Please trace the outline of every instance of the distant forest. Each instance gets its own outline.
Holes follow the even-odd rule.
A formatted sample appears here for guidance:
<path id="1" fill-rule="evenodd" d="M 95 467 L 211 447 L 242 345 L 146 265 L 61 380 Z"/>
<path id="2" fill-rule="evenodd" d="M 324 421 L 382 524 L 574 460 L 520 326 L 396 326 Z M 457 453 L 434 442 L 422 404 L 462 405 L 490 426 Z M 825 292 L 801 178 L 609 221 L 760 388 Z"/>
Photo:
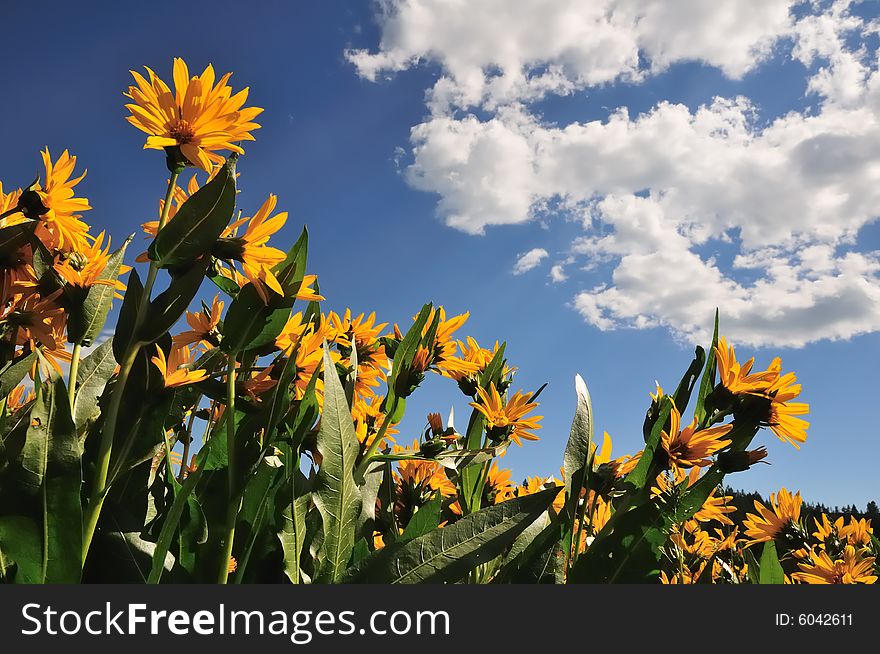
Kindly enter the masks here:
<path id="1" fill-rule="evenodd" d="M 805 521 L 807 529 L 811 531 L 815 528 L 814 518 L 818 519 L 822 513 L 826 513 L 832 521 L 841 515 L 847 519 L 852 515 L 857 519 L 868 518 L 876 534 L 880 527 L 880 509 L 874 500 L 867 503 L 863 510 L 854 505 L 846 506 L 828 506 L 821 503 L 812 503 L 804 501 L 801 511 L 801 517 Z M 769 501 L 757 492 L 748 492 L 727 487 L 723 491 L 724 495 L 733 497 L 732 503 L 738 510 L 730 516 L 736 524 L 741 524 L 747 513 L 755 513 L 754 503 L 756 499 L 767 507 Z"/>

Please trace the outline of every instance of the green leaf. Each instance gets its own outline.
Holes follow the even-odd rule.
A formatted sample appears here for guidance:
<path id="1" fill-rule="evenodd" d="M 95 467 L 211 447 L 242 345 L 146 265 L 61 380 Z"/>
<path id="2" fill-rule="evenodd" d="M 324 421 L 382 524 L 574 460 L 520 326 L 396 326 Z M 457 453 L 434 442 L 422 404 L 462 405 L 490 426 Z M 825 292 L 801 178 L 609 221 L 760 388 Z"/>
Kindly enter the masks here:
<path id="1" fill-rule="evenodd" d="M 357 520 L 361 510 L 361 497 L 355 482 L 353 474 L 360 449 L 345 394 L 325 343 L 324 350 L 324 395 L 323 412 L 317 439 L 317 448 L 322 458 L 313 498 L 322 518 L 324 539 L 320 555 L 325 561 L 318 580 L 335 583 L 340 581 L 351 557 L 351 551 L 354 546 Z"/>
<path id="2" fill-rule="evenodd" d="M 306 537 L 306 515 L 311 499 L 307 494 L 301 497 L 294 497 L 291 502 L 282 512 L 282 528 L 278 535 L 284 554 L 284 572 L 293 584 L 299 584 L 301 580 L 300 562 Z"/>
<path id="3" fill-rule="evenodd" d="M 571 567 L 568 578 L 569 583 L 655 583 L 659 581 L 659 566 L 661 550 L 667 539 L 663 529 L 663 516 L 656 504 L 648 501 L 622 514 L 616 522 L 613 531 L 601 530 L 590 547 Z"/>
<path id="4" fill-rule="evenodd" d="M 173 278 L 168 288 L 149 303 L 144 324 L 140 326 L 138 333 L 138 339 L 144 343 L 151 343 L 157 340 L 179 320 L 189 306 L 199 289 L 205 274 L 208 258 L 193 262 L 187 271 L 178 277 Z"/>
<path id="5" fill-rule="evenodd" d="M 442 498 L 437 496 L 431 500 L 417 510 L 412 516 L 403 532 L 399 537 L 398 542 L 407 542 L 428 533 L 437 528 L 441 520 Z"/>
<path id="6" fill-rule="evenodd" d="M 654 454 L 660 443 L 661 433 L 666 427 L 673 405 L 672 401 L 667 395 L 663 395 L 657 416 L 646 443 L 645 448 L 636 466 L 625 478 L 625 483 L 630 484 L 637 489 L 642 489 L 650 478 L 649 472 L 655 467 Z"/>
<path id="7" fill-rule="evenodd" d="M 188 198 L 178 210 L 175 215 L 159 232 L 150 246 L 148 251 L 150 259 L 163 268 L 183 264 L 187 265 L 209 254 L 215 243 L 229 223 L 234 211 L 236 191 L 235 170 L 236 156 L 232 155 L 214 178 Z"/>
<path id="8" fill-rule="evenodd" d="M 702 370 L 706 357 L 705 352 L 702 347 L 697 346 L 695 350 L 695 356 L 686 372 L 683 376 L 673 396 L 676 408 L 683 415 L 696 382 L 697 378 Z"/>
<path id="9" fill-rule="evenodd" d="M 77 431 L 81 428 L 90 420 L 97 417 L 100 413 L 98 401 L 102 394 L 108 381 L 113 377 L 117 365 L 114 357 L 112 340 L 107 340 L 81 361 L 76 380 L 76 397 L 73 413 L 73 420 Z"/>
<path id="10" fill-rule="evenodd" d="M 115 284 L 122 266 L 126 249 L 133 237 L 133 234 L 125 240 L 120 248 L 111 254 L 104 269 L 98 279 L 102 281 L 113 282 L 108 284 L 93 284 L 89 289 L 82 303 L 70 310 L 67 328 L 69 342 L 89 346 L 102 330 L 111 307 L 116 290 Z"/>
<path id="11" fill-rule="evenodd" d="M 784 571 L 779 561 L 776 546 L 773 540 L 765 541 L 760 561 L 759 570 L 759 584 L 784 584 Z"/>
<path id="12" fill-rule="evenodd" d="M 82 509 L 80 497 L 82 480 L 80 444 L 76 434 L 63 381 L 57 376 L 40 386 L 30 415 L 31 419 L 21 457 L 21 463 L 24 473 L 23 484 L 39 494 L 42 506 L 43 556 L 41 579 L 43 583 L 76 583 L 80 581 L 82 542 Z"/>
<path id="13" fill-rule="evenodd" d="M 405 543 L 395 542 L 378 551 L 348 573 L 344 581 L 363 583 L 430 583 L 455 582 L 466 576 L 470 570 L 499 556 L 513 543 L 517 536 L 536 520 L 552 503 L 559 489 L 550 489 L 538 493 L 512 499 L 465 516 L 450 526 L 439 528 Z"/>
<path id="14" fill-rule="evenodd" d="M 135 337 L 135 331 L 138 308 L 144 289 L 136 269 L 132 269 L 128 277 L 126 293 L 124 295 L 113 339 L 113 352 L 118 363 L 122 362 L 126 352 L 132 344 Z"/>
<path id="15" fill-rule="evenodd" d="M 305 274 L 308 246 L 307 233 L 305 229 L 288 254 L 286 259 L 274 267 L 273 271 L 285 293 L 282 298 L 267 288 L 269 303 L 264 302 L 254 284 L 250 282 L 242 288 L 231 304 L 224 321 L 224 332 L 221 347 L 226 352 L 239 352 L 261 348 L 274 342 L 283 329 L 288 319 L 300 285 Z"/>
<path id="16" fill-rule="evenodd" d="M 700 425 L 705 426 L 705 422 L 707 415 L 705 405 L 707 397 L 710 395 L 714 388 L 717 365 L 715 349 L 717 347 L 719 335 L 719 313 L 716 308 L 713 337 L 711 346 L 709 349 L 707 360 L 703 373 L 695 407 L 694 415 Z"/>
<path id="17" fill-rule="evenodd" d="M 0 252 L 14 252 L 24 245 L 30 240 L 37 222 L 35 221 L 28 221 L 0 229 Z"/>
<path id="18" fill-rule="evenodd" d="M 0 371 L 0 399 L 6 398 L 12 390 L 16 388 L 31 368 L 36 357 L 36 352 L 32 351 L 25 355 L 20 356 L 16 359 L 6 364 Z"/>
<path id="19" fill-rule="evenodd" d="M 577 526 L 578 517 L 577 513 L 578 501 L 582 494 L 582 490 L 589 488 L 589 476 L 592 470 L 592 446 L 594 434 L 594 424 L 590 394 L 582 377 L 578 374 L 575 378 L 575 386 L 577 397 L 577 405 L 563 459 L 563 472 L 566 488 L 565 514 L 566 520 L 564 527 L 566 542 L 571 542 Z"/>
<path id="20" fill-rule="evenodd" d="M 22 584 L 37 584 L 42 582 L 42 549 L 40 529 L 34 520 L 28 517 L 7 515 L 9 516 L 0 516 L 0 555 L 5 563 L 4 569 L 8 571 L 13 563 L 15 564 L 14 582 Z M 0 574 L 5 572 L 1 569 Z"/>

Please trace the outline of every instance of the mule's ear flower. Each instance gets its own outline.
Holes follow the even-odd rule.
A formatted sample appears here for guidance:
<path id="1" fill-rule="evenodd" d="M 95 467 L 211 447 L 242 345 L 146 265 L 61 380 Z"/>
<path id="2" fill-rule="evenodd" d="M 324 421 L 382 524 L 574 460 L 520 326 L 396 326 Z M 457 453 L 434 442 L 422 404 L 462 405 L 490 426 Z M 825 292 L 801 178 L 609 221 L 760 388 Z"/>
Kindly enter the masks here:
<path id="1" fill-rule="evenodd" d="M 251 132 L 261 126 L 251 121 L 264 110 L 254 107 L 243 107 L 248 95 L 248 88 L 234 94 L 227 83 L 232 73 L 226 74 L 216 81 L 213 66 L 208 65 L 201 75 L 190 76 L 186 63 L 181 58 L 175 58 L 173 68 L 174 91 L 150 69 L 146 68 L 150 81 L 135 71 L 131 71 L 136 83 L 124 94 L 134 102 L 125 106 L 132 113 L 126 120 L 148 135 L 144 148 L 167 149 L 170 159 L 176 159 L 177 152 L 190 164 L 209 172 L 213 163 L 222 163 L 224 158 L 216 152 L 225 150 L 242 154 L 244 150 L 236 143 L 253 139 Z"/>
<path id="2" fill-rule="evenodd" d="M 799 522 L 801 513 L 802 501 L 800 492 L 793 495 L 786 489 L 782 488 L 777 495 L 770 494 L 770 508 L 755 500 L 754 504 L 757 514 L 749 513 L 744 521 L 745 535 L 749 538 L 748 545 L 776 539 L 792 534 L 786 532 L 802 531 Z"/>
<path id="3" fill-rule="evenodd" d="M 91 209 L 87 199 L 75 197 L 74 187 L 85 177 L 85 172 L 78 177 L 73 177 L 73 172 L 76 165 L 76 157 L 65 150 L 54 163 L 47 147 L 41 154 L 45 170 L 44 177 L 24 191 L 19 198 L 19 207 L 25 217 L 42 221 L 45 231 L 40 237 L 49 248 L 56 248 L 66 252 L 71 250 L 82 251 L 88 247 L 88 236 L 89 226 L 81 220 L 81 212 Z"/>
<path id="4" fill-rule="evenodd" d="M 173 345 L 167 358 L 163 350 L 157 346 L 157 355 L 150 359 L 159 370 L 163 376 L 165 388 L 171 388 L 196 383 L 205 379 L 208 375 L 207 370 L 191 370 L 193 358 L 189 346 Z"/>
<path id="5" fill-rule="evenodd" d="M 539 405 L 535 402 L 529 402 L 530 396 L 518 391 L 505 403 L 493 383 L 488 390 L 481 388 L 476 389 L 479 402 L 473 402 L 469 405 L 483 415 L 487 422 L 487 432 L 491 441 L 496 444 L 509 439 L 521 446 L 521 439 L 535 441 L 540 439 L 532 432 L 540 428 L 539 422 L 543 416 L 527 416 Z"/>

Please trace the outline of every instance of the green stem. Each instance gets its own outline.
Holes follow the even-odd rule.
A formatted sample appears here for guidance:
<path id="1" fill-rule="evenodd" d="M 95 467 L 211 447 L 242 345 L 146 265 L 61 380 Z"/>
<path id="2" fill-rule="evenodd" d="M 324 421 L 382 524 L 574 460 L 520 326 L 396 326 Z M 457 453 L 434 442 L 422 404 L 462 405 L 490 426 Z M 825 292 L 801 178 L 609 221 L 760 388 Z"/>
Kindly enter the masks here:
<path id="1" fill-rule="evenodd" d="M 227 402 L 225 410 L 227 431 L 228 483 L 228 505 L 226 519 L 226 533 L 224 538 L 221 542 L 221 555 L 219 563 L 217 582 L 221 584 L 226 584 L 228 579 L 228 568 L 232 554 L 237 516 L 241 505 L 241 497 L 237 497 L 236 485 L 237 479 L 234 408 L 235 399 L 236 359 L 235 354 L 230 354 L 227 369 Z"/>
<path id="2" fill-rule="evenodd" d="M 196 412 L 201 396 L 199 396 L 191 411 L 186 430 L 186 439 L 184 442 L 184 446 L 181 466 L 178 477 L 179 482 L 182 484 L 186 475 L 188 456 L 189 458 L 190 445 L 192 441 L 192 430 Z"/>
<path id="3" fill-rule="evenodd" d="M 107 481 L 117 421 L 123 395 L 131 369 L 143 344 L 136 338 L 149 304 L 152 290 L 158 271 L 158 265 L 151 261 L 148 276 L 140 299 L 133 332 L 134 336 L 123 357 L 119 373 L 116 380 L 104 424 L 99 445 L 93 482 L 89 501 L 84 513 L 84 522 L 82 563 L 85 564 L 107 492 Z M 159 222 L 158 231 L 166 225 L 179 171 L 171 173 Z"/>
<path id="4" fill-rule="evenodd" d="M 376 453 L 390 425 L 392 415 L 396 412 L 397 404 L 396 396 L 391 407 L 384 417 L 382 424 L 378 433 L 364 454 L 362 459 L 355 471 L 355 479 L 362 479 L 372 458 Z"/>
<path id="5" fill-rule="evenodd" d="M 81 343 L 75 343 L 73 349 L 69 372 L 68 387 L 67 389 L 71 413 L 73 412 L 75 399 L 75 391 L 82 346 Z"/>

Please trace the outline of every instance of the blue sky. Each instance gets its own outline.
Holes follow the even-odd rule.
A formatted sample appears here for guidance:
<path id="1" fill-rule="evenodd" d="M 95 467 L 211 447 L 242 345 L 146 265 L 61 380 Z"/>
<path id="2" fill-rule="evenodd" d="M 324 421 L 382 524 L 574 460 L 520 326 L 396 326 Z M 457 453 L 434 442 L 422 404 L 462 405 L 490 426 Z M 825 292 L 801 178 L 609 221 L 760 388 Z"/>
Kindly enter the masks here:
<path id="1" fill-rule="evenodd" d="M 722 286 L 736 302 L 732 326 L 741 357 L 756 356 L 760 366 L 778 354 L 804 385 L 803 399 L 811 404 L 809 439 L 799 453 L 767 432 L 758 439 L 769 447 L 771 464 L 729 478 L 731 485 L 768 493 L 782 486 L 801 489 L 807 500 L 862 505 L 880 495 L 875 477 L 879 433 L 874 413 L 880 345 L 875 308 L 833 303 L 852 287 L 876 289 L 877 272 L 861 259 L 836 266 L 826 280 L 816 269 L 795 268 L 796 283 L 838 284 L 830 299 L 815 300 L 800 313 L 789 305 L 794 291 L 774 277 L 768 291 L 750 290 L 775 264 L 748 269 L 732 265 L 737 253 L 787 258 L 809 246 L 827 246 L 821 225 L 849 220 L 840 211 L 814 217 L 813 231 L 770 255 L 748 243 L 767 226 L 800 219 L 783 213 L 799 208 L 757 193 L 780 185 L 772 178 L 743 179 L 759 210 L 778 211 L 738 225 L 729 203 L 708 218 L 701 213 L 719 192 L 693 171 L 656 164 L 651 190 L 628 189 L 625 171 L 617 171 L 586 200 L 542 173 L 569 155 L 566 127 L 606 121 L 617 108 L 628 107 L 628 126 L 648 159 L 659 132 L 638 132 L 637 117 L 665 101 L 692 117 L 715 97 L 748 97 L 752 109 L 716 112 L 727 121 L 750 115 L 749 134 L 762 140 L 745 149 L 729 141 L 712 142 L 705 164 L 711 167 L 717 152 L 720 177 L 731 174 L 730 161 L 754 153 L 757 169 L 775 156 L 777 141 L 761 131 L 789 111 L 805 125 L 832 112 L 869 111 L 870 101 L 807 92 L 807 83 L 822 69 L 844 71 L 847 50 L 794 60 L 792 46 L 807 33 L 762 35 L 761 54 L 679 52 L 654 33 L 640 36 L 646 52 L 634 71 L 625 67 L 600 82 L 589 81 L 591 53 L 564 63 L 572 81 L 565 92 L 495 96 L 484 88 L 469 97 L 454 39 L 443 42 L 444 18 L 436 18 L 431 42 L 424 34 L 413 34 L 406 47 L 382 34 L 389 29 L 371 2 L 326 1 L 310 3 L 157 2 L 121 7 L 116 3 L 16 5 L 9 7 L 2 49 L 7 97 L 0 109 L 5 138 L 0 173 L 5 188 L 29 183 L 38 171 L 38 151 L 47 145 L 54 154 L 68 147 L 89 171 L 82 188 L 94 208 L 86 218 L 120 240 L 154 215 L 166 176 L 161 153 L 141 150 L 142 135 L 125 122 L 122 92 L 130 82 L 129 70 L 148 65 L 168 80 L 173 56 L 183 56 L 194 70 L 212 62 L 218 71 L 234 71 L 232 85 L 251 87 L 251 102 L 266 109 L 239 165 L 242 206 L 247 214 L 273 192 L 291 216 L 278 241 L 291 244 L 303 223 L 310 229 L 310 269 L 318 275 L 328 309 L 375 310 L 382 321 L 405 323 L 426 300 L 442 304 L 452 313 L 472 312 L 463 332 L 485 344 L 504 339 L 517 374 L 515 388 L 533 389 L 543 383 L 541 441 L 513 449 L 504 460 L 517 476 L 557 474 L 575 403 L 573 376 L 580 372 L 590 388 L 598 427 L 613 435 L 615 456 L 640 449 L 642 419 L 655 381 L 674 387 L 711 319 L 711 283 L 665 296 L 658 306 L 644 297 L 651 275 L 638 287 L 623 279 L 638 267 L 619 264 L 629 241 L 599 245 L 587 238 L 621 232 L 627 223 L 607 205 L 595 205 L 605 193 L 648 200 L 668 214 L 684 206 L 690 214 L 684 232 L 703 221 L 728 220 L 718 232 L 688 244 L 708 276 L 714 269 L 740 287 Z M 472 126 L 485 140 L 510 133 L 533 147 L 523 168 L 480 171 L 478 157 L 450 164 L 438 148 Z M 404 437 L 414 438 L 427 410 L 447 412 L 453 403 L 463 424 L 467 407 L 454 385 L 432 378 L 410 403 Z M 835 258 L 853 252 L 871 262 L 880 248 L 880 231 L 874 216 L 864 215 L 831 245 Z M 481 223 L 478 207 L 497 213 L 492 189 L 510 183 L 530 188 L 528 214 Z M 863 27 L 840 31 L 845 49 L 862 47 L 865 77 L 876 70 L 876 34 Z M 390 69 L 371 59 L 356 66 L 345 53 L 351 49 L 419 56 L 422 63 Z M 844 17 L 827 6 L 797 7 L 788 24 L 804 15 L 830 16 L 830 24 L 847 25 L 847 16 L 872 20 L 871 7 L 857 2 Z M 442 79 L 451 80 L 460 98 L 438 108 L 426 94 Z M 518 255 L 537 248 L 548 251 L 539 266 L 520 275 L 511 274 Z M 765 326 L 748 308 L 771 305 L 782 293 L 784 309 Z M 586 161 L 581 153 L 564 169 L 612 170 L 615 160 Z M 557 58 L 523 54 L 529 81 Z M 702 199 L 702 204 L 668 204 L 669 187 Z M 523 150 L 500 140 L 487 149 L 501 158 Z M 498 30 L 509 27 L 511 43 L 517 34 L 514 16 L 498 16 Z M 540 200 L 567 196 L 567 205 L 542 211 Z M 548 275 L 551 264 L 563 265 L 566 280 L 554 283 Z M 448 183 L 448 179 L 484 179 L 484 188 Z M 698 138 L 687 156 L 702 156 L 706 138 Z M 848 323 L 821 321 L 822 314 L 848 315 Z M 839 184 L 833 188 L 855 196 L 864 187 Z M 876 156 L 857 160 L 864 171 L 877 164 Z M 586 309 L 580 294 L 601 298 Z M 503 71 L 513 63 L 486 61 Z M 659 268 L 656 285 L 669 288 Z M 651 67 L 649 54 L 667 63 Z"/>

